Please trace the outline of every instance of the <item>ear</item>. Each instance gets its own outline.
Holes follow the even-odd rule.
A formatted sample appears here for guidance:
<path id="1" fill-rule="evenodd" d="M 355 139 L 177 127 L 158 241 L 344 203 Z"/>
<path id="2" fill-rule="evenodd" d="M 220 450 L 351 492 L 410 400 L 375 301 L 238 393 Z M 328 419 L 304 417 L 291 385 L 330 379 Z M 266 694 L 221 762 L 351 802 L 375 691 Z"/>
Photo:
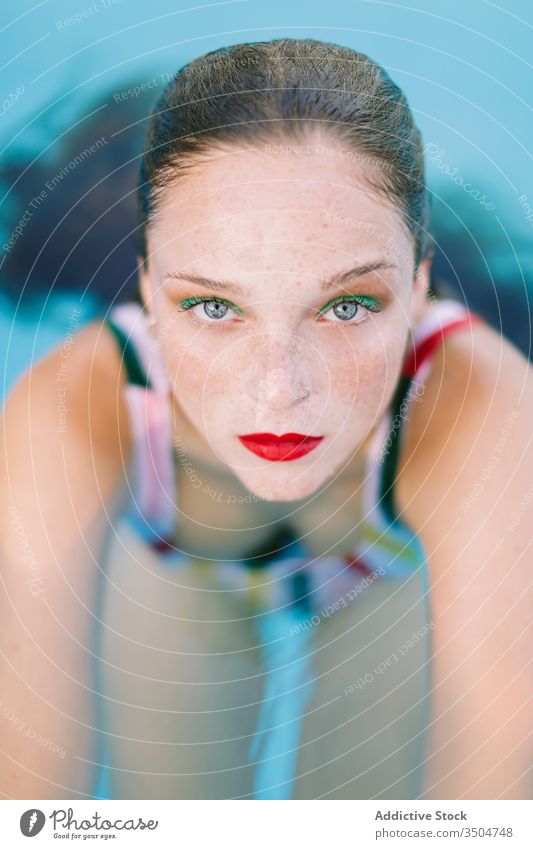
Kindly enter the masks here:
<path id="1" fill-rule="evenodd" d="M 428 301 L 428 293 L 430 286 L 431 267 L 433 256 L 433 251 L 429 251 L 419 265 L 413 281 L 412 302 L 412 314 L 414 323 L 417 323 L 423 315 L 426 309 Z"/>

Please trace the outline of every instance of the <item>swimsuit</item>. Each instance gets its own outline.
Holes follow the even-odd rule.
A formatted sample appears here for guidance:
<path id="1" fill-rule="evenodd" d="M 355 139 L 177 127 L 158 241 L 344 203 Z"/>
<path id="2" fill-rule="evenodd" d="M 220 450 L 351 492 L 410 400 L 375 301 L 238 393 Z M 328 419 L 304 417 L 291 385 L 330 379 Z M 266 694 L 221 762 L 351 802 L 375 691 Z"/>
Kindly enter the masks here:
<path id="1" fill-rule="evenodd" d="M 357 548 L 342 555 L 312 557 L 305 544 L 282 525 L 270 540 L 241 559 L 212 561 L 219 590 L 233 593 L 250 607 L 261 647 L 265 681 L 256 729 L 249 746 L 250 762 L 256 764 L 250 798 L 292 798 L 302 716 L 315 689 L 309 640 L 315 626 L 356 602 L 374 581 L 405 581 L 418 571 L 423 575 L 427 591 L 427 571 L 422 543 L 399 516 L 393 493 L 403 422 L 409 419 L 409 406 L 422 396 L 433 353 L 446 335 L 480 318 L 452 299 L 433 302 L 421 322 L 413 330 L 393 400 L 371 439 L 362 491 L 362 509 Z M 129 303 L 113 307 L 105 321 L 119 343 L 127 376 L 125 392 L 133 435 L 131 497 L 125 520 L 137 536 L 158 555 L 162 567 L 175 570 L 191 565 L 191 557 L 179 548 L 179 540 L 172 537 L 179 522 L 179 494 L 175 490 L 177 462 L 186 462 L 172 436 L 170 385 L 157 344 L 140 304 Z"/>

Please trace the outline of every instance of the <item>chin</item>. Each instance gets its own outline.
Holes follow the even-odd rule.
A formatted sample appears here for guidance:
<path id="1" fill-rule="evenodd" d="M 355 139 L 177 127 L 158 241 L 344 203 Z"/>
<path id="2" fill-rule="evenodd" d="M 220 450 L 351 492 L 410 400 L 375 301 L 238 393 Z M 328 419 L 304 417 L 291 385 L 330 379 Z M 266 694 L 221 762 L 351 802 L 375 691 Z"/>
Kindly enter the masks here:
<path id="1" fill-rule="evenodd" d="M 299 479 L 296 475 L 294 480 L 280 480 L 279 483 L 275 481 L 260 481 L 256 478 L 252 480 L 242 480 L 243 484 L 258 500 L 271 503 L 293 502 L 298 501 L 311 496 L 316 492 L 321 484 L 314 481 L 305 480 L 302 475 Z"/>

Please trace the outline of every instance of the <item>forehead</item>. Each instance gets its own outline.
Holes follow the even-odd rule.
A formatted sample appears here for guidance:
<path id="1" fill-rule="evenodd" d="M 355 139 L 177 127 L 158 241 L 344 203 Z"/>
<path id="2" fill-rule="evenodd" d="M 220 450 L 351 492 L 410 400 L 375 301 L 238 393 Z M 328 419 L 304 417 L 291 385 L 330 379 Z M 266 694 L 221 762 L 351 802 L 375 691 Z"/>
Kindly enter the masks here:
<path id="1" fill-rule="evenodd" d="M 156 262 L 178 255 L 180 265 L 203 258 L 208 267 L 215 253 L 217 265 L 226 256 L 234 262 L 237 258 L 245 262 L 275 264 L 276 259 L 324 262 L 328 268 L 343 264 L 346 256 L 364 259 L 384 257 L 409 264 L 412 258 L 411 240 L 396 206 L 372 185 L 381 178 L 373 160 L 345 147 L 342 142 L 322 141 L 289 144 L 259 143 L 240 148 L 236 146 L 220 147 L 193 161 L 176 180 L 170 180 L 159 198 L 153 223 L 148 232 L 149 251 Z"/>

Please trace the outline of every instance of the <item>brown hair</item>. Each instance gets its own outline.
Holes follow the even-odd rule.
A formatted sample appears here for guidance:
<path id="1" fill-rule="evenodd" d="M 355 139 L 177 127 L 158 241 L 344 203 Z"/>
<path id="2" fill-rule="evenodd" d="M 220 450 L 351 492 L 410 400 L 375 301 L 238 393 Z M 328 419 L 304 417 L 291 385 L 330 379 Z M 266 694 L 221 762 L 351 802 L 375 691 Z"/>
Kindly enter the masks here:
<path id="1" fill-rule="evenodd" d="M 302 139 L 311 128 L 323 130 L 376 167 L 368 170 L 368 183 L 391 203 L 395 205 L 414 241 L 415 268 L 428 251 L 428 195 L 425 183 L 422 140 L 405 96 L 383 68 L 365 55 L 346 47 L 317 40 L 282 38 L 266 42 L 242 43 L 218 49 L 198 57 L 178 71 L 164 90 L 154 107 L 146 136 L 139 188 L 140 225 L 136 234 L 137 250 L 147 262 L 146 230 L 156 210 L 158 196 L 168 183 L 194 164 L 194 157 L 219 145 L 234 143 Z"/>

